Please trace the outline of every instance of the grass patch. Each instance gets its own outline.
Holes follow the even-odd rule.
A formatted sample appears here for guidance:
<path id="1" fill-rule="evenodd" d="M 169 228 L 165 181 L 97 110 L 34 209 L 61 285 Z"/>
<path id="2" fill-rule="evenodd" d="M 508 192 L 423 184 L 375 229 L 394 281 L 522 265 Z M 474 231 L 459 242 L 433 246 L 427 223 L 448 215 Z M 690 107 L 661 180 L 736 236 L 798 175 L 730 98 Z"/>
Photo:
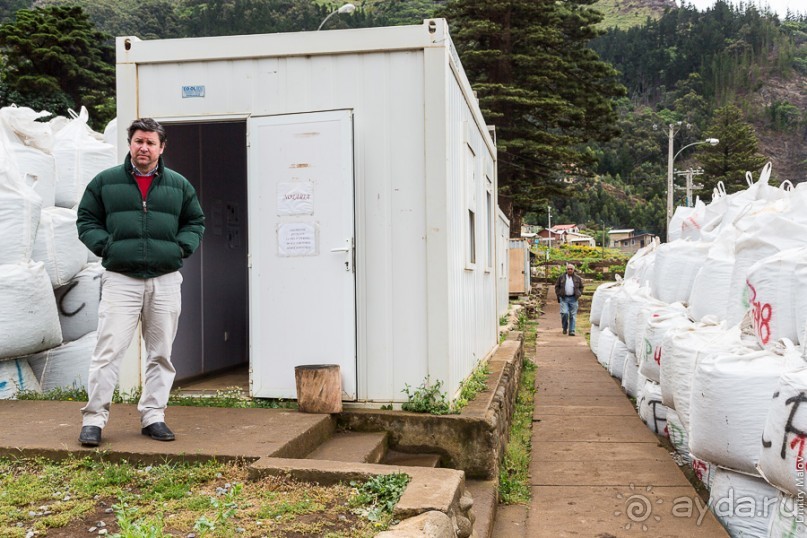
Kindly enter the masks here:
<path id="1" fill-rule="evenodd" d="M 368 538 L 387 528 L 392 520 L 391 510 L 408 482 L 398 478 L 388 484 L 378 477 L 366 482 L 325 487 L 274 476 L 250 482 L 246 467 L 235 463 L 168 463 L 157 465 L 119 463 L 72 457 L 56 462 L 40 458 L 0 458 L 0 536 L 14 538 L 34 535 L 85 536 L 90 528 L 105 529 L 110 537 L 133 538 L 194 535 L 198 537 L 269 536 L 277 537 L 305 535 Z"/>
<path id="2" fill-rule="evenodd" d="M 270 399 L 252 398 L 243 394 L 242 390 L 237 387 L 233 387 L 215 391 L 214 395 L 192 396 L 183 394 L 180 389 L 173 392 L 169 398 L 169 405 L 182 406 L 234 408 L 274 408 L 297 409 L 297 402 L 280 399 Z M 21 400 L 67 401 L 79 401 L 86 402 L 88 398 L 86 389 L 78 389 L 56 388 L 46 392 L 28 391 L 22 391 L 17 394 L 16 399 Z M 140 387 L 129 392 L 121 392 L 117 387 L 113 395 L 113 403 L 137 404 L 141 395 Z"/>

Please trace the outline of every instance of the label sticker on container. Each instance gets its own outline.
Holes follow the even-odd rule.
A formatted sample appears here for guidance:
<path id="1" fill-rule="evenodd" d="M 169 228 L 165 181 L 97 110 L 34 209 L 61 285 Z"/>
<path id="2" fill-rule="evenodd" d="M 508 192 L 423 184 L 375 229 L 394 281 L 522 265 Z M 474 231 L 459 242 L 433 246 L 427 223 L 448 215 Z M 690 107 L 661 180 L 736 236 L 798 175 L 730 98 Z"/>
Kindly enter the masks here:
<path id="1" fill-rule="evenodd" d="M 314 207 L 313 201 L 314 189 L 313 181 L 303 181 L 301 182 L 283 182 L 278 184 L 277 191 L 277 216 L 302 215 L 313 215 Z"/>
<path id="2" fill-rule="evenodd" d="M 277 231 L 278 235 L 278 255 L 282 257 L 307 256 L 313 256 L 317 255 L 317 229 L 315 223 L 284 223 L 278 225 Z"/>
<path id="3" fill-rule="evenodd" d="M 205 96 L 205 85 L 182 85 L 182 98 L 197 98 L 195 97 L 204 98 Z"/>

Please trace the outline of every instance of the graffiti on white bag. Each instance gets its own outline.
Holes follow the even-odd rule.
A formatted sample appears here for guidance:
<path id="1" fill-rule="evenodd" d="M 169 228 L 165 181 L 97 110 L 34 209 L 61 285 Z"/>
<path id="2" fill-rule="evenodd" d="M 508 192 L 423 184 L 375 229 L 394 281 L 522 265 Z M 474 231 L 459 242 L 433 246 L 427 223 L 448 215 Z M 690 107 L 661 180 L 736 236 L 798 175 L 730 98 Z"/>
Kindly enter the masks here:
<path id="1" fill-rule="evenodd" d="M 770 322 L 772 317 L 772 306 L 768 303 L 764 304 L 757 300 L 757 293 L 755 288 L 750 282 L 745 281 L 751 294 L 749 301 L 751 309 L 754 330 L 763 345 L 769 343 L 771 336 Z"/>
<path id="2" fill-rule="evenodd" d="M 793 405 L 784 428 L 784 432 L 780 455 L 782 459 L 785 459 L 787 454 L 788 437 L 791 433 L 796 435 L 789 443 L 792 450 L 796 450 L 796 446 L 798 446 L 796 460 L 796 470 L 804 471 L 804 459 L 803 455 L 807 438 L 807 432 L 799 429 L 793 426 L 794 419 L 802 403 L 807 402 L 807 396 L 804 392 L 800 392 L 799 394 L 790 398 L 785 401 L 785 407 Z M 766 440 L 763 435 L 762 442 L 764 448 L 770 448 L 772 445 L 772 441 Z M 778 398 L 780 394 L 778 391 L 772 396 L 774 400 Z"/>

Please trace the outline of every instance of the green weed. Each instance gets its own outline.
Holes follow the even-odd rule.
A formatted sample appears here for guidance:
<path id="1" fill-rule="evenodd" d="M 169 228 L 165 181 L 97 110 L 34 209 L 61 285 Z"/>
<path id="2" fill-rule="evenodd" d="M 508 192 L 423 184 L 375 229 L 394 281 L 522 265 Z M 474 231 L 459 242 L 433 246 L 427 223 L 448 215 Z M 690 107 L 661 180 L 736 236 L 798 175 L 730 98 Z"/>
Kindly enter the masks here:
<path id="1" fill-rule="evenodd" d="M 379 475 L 372 478 L 363 483 L 351 482 L 351 486 L 357 489 L 350 501 L 350 505 L 372 522 L 381 521 L 385 516 L 391 517 L 395 505 L 399 500 L 410 480 L 408 475 L 401 473 L 395 473 L 384 475 Z"/>
<path id="2" fill-rule="evenodd" d="M 438 380 L 433 385 L 429 381 L 428 375 L 426 379 L 419 387 L 413 390 L 407 383 L 403 391 L 407 397 L 407 402 L 402 403 L 402 410 L 407 411 L 421 413 L 427 413 L 439 415 L 448 414 L 452 412 L 451 407 L 445 392 L 441 392 L 442 381 Z"/>

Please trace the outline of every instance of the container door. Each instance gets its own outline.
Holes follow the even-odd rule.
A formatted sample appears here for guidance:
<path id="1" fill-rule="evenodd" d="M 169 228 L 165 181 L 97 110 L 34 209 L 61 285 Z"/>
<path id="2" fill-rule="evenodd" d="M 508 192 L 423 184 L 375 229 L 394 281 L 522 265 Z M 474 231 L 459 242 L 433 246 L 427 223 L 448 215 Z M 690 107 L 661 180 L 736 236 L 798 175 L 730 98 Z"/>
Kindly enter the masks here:
<path id="1" fill-rule="evenodd" d="M 296 398 L 295 367 L 300 365 L 339 364 L 344 400 L 356 400 L 356 316 L 354 250 L 354 192 L 352 115 L 350 111 L 326 112 L 250 118 L 248 122 L 248 163 L 250 286 L 250 332 L 251 392 L 254 397 Z"/>

